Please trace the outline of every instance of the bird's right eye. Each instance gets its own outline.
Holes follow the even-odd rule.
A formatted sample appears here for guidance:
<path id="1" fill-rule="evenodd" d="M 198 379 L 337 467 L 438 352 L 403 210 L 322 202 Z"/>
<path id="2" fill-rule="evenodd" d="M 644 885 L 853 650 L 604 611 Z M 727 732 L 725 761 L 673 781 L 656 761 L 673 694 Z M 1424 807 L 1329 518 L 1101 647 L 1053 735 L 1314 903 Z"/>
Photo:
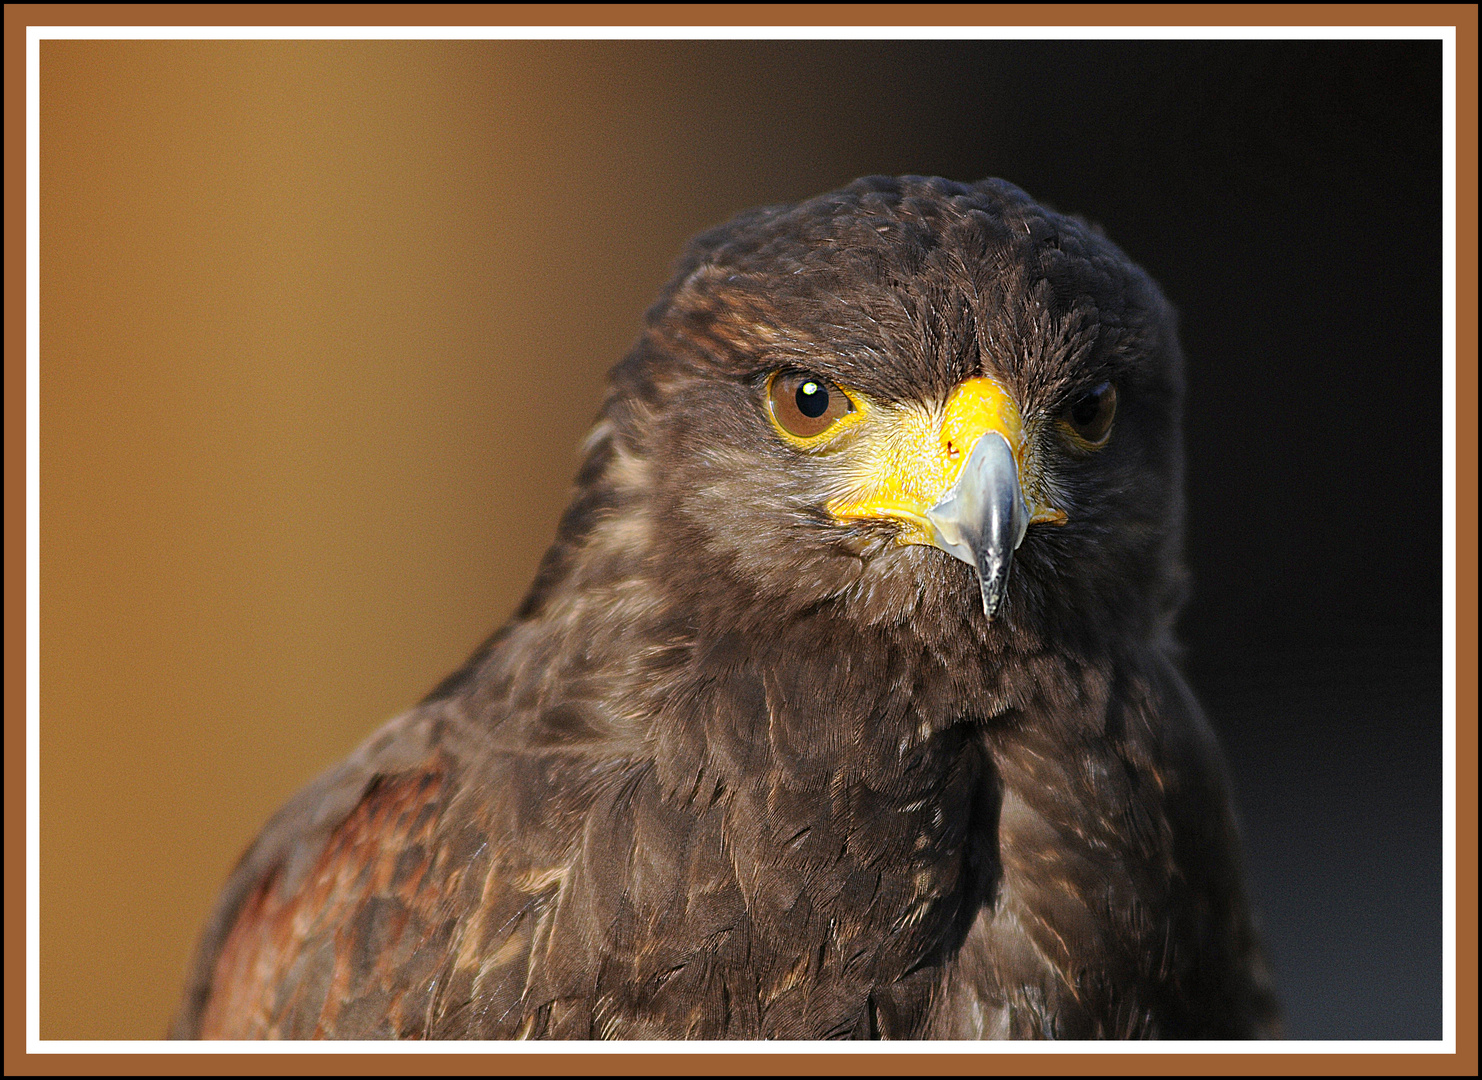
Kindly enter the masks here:
<path id="1" fill-rule="evenodd" d="M 799 440 L 812 440 L 830 430 L 840 420 L 855 410 L 855 405 L 848 395 L 835 384 L 826 379 L 808 372 L 778 372 L 768 382 L 768 401 L 772 416 L 782 432 Z"/>

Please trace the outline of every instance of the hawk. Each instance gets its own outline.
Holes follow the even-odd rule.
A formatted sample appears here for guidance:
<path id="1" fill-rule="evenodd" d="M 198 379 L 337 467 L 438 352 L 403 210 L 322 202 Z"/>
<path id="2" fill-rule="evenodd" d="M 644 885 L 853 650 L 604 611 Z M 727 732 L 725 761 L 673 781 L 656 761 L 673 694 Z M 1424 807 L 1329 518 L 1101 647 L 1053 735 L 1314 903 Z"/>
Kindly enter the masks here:
<path id="1" fill-rule="evenodd" d="M 281 809 L 238 863 L 207 926 L 172 1035 L 184 1038 L 1245 1038 L 1272 1032 L 1277 1011 L 1248 907 L 1231 799 L 1216 743 L 1176 665 L 1172 629 L 1182 598 L 1181 356 L 1171 308 L 1151 279 L 1091 225 L 1047 210 L 1008 182 L 873 177 L 798 204 L 753 210 L 695 239 L 651 311 L 636 347 L 616 368 L 556 538 L 519 610 L 455 674 Z"/>

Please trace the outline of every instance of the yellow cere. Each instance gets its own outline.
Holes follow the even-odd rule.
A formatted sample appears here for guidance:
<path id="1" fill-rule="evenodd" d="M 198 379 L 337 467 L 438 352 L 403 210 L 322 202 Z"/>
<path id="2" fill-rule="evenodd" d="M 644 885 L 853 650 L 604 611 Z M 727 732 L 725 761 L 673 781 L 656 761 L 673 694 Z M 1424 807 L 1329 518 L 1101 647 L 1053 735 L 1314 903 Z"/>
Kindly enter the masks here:
<path id="1" fill-rule="evenodd" d="M 862 431 L 853 490 L 830 503 L 830 511 L 840 519 L 886 518 L 903 522 L 900 543 L 932 544 L 934 534 L 924 515 L 951 488 L 979 437 L 993 430 L 1007 440 L 1023 478 L 1025 471 L 1026 444 L 1022 418 L 1016 404 L 1000 384 L 988 378 L 974 378 L 958 386 L 938 410 L 924 405 L 876 406 L 870 430 Z M 1064 522 L 1064 514 L 1028 501 L 1032 522 Z"/>

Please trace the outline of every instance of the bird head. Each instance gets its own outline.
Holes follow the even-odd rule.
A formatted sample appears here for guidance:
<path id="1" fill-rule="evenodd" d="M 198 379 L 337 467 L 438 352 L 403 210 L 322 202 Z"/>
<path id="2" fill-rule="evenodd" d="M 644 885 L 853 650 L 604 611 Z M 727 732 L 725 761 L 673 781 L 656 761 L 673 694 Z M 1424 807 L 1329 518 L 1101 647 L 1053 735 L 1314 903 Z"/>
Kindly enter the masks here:
<path id="1" fill-rule="evenodd" d="M 619 366 L 586 475 L 607 486 L 602 518 L 642 543 L 669 588 L 727 619 L 773 621 L 828 607 L 873 625 L 927 625 L 957 634 L 965 624 L 992 641 L 1166 631 L 1179 599 L 1181 361 L 1170 308 L 1153 282 L 1091 225 L 1046 210 L 1014 186 L 994 179 L 971 185 L 907 177 L 869 178 L 800 204 L 752 211 L 696 239 L 654 308 L 637 349 Z"/>

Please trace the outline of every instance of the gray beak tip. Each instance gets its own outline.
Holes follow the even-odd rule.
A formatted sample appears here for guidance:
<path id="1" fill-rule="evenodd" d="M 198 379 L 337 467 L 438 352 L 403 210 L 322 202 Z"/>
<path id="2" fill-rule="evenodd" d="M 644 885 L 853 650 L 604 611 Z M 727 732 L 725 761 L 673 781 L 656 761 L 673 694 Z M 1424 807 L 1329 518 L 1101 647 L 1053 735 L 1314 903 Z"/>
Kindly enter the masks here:
<path id="1" fill-rule="evenodd" d="M 934 530 L 937 546 L 974 568 L 979 577 L 985 616 L 991 621 L 997 616 L 1006 595 L 1013 554 L 1021 542 L 1028 525 L 1028 513 L 1018 481 L 1017 466 L 1006 438 L 992 430 L 979 438 L 955 483 L 926 515 Z"/>
<path id="2" fill-rule="evenodd" d="M 1003 603 L 1007 590 L 1008 566 L 1004 565 L 995 572 L 985 572 L 985 568 L 979 567 L 979 575 L 984 612 L 986 617 L 990 622 L 994 619 Z"/>

